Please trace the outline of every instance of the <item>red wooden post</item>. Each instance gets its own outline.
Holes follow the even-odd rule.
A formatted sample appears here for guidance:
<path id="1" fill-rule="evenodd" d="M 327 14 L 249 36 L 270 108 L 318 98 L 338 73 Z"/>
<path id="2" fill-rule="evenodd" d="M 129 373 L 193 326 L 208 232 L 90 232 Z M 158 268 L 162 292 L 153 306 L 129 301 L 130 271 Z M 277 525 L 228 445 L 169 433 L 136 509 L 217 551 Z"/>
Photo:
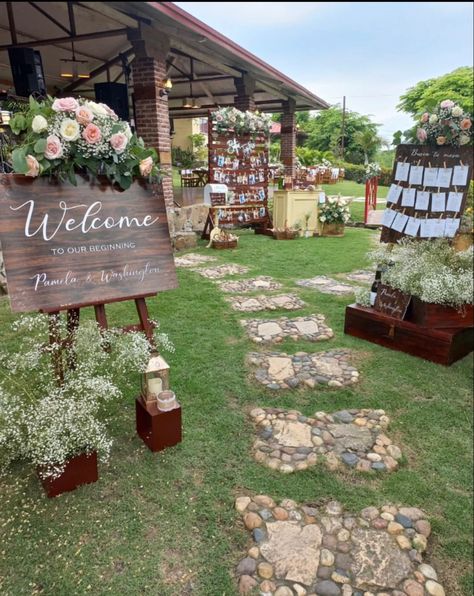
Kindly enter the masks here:
<path id="1" fill-rule="evenodd" d="M 367 224 L 368 222 L 369 210 L 376 210 L 377 206 L 378 177 L 374 177 L 367 180 L 365 186 L 365 208 L 364 223 Z"/>

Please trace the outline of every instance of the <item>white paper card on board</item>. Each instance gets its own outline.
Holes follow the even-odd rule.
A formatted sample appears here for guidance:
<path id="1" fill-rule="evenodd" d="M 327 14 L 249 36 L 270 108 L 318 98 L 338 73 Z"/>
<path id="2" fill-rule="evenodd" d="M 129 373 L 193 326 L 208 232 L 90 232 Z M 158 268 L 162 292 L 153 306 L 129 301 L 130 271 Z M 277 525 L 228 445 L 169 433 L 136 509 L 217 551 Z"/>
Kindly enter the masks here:
<path id="1" fill-rule="evenodd" d="M 453 171 L 453 169 L 451 168 L 439 168 L 438 175 L 438 179 L 437 186 L 440 188 L 449 188 Z"/>
<path id="2" fill-rule="evenodd" d="M 445 236 L 448 237 L 454 237 L 459 228 L 460 224 L 460 219 L 458 218 L 447 218 L 445 221 Z"/>
<path id="3" fill-rule="evenodd" d="M 391 184 L 386 200 L 388 204 L 389 203 L 397 204 L 402 191 L 402 187 L 394 184 Z"/>
<path id="4" fill-rule="evenodd" d="M 431 211 L 434 212 L 444 212 L 446 209 L 446 193 L 442 192 L 444 193 L 433 193 L 432 196 L 432 202 Z"/>
<path id="5" fill-rule="evenodd" d="M 415 201 L 416 189 L 412 188 L 405 188 L 403 189 L 402 200 L 401 205 L 404 207 L 413 207 L 415 203 Z"/>
<path id="6" fill-rule="evenodd" d="M 396 231 L 400 232 L 404 232 L 403 231 L 408 220 L 408 216 L 402 213 L 398 212 L 392 224 L 391 228 Z"/>
<path id="7" fill-rule="evenodd" d="M 450 192 L 448 196 L 447 208 L 445 210 L 450 211 L 457 213 L 461 210 L 462 201 L 463 197 L 463 193 L 457 192 Z"/>
<path id="8" fill-rule="evenodd" d="M 433 233 L 434 237 L 444 237 L 445 233 L 445 219 L 437 219 L 439 220 L 434 220 L 433 227 Z"/>
<path id="9" fill-rule="evenodd" d="M 408 221 L 405 228 L 405 234 L 411 236 L 417 236 L 418 231 L 420 227 L 420 220 L 414 217 L 409 217 Z"/>
<path id="10" fill-rule="evenodd" d="M 424 191 L 418 190 L 417 193 L 416 198 L 415 209 L 418 210 L 422 210 L 427 211 L 429 207 L 430 192 L 428 191 Z"/>
<path id="11" fill-rule="evenodd" d="M 400 181 L 407 181 L 408 179 L 409 172 L 410 168 L 410 163 L 406 162 L 397 162 L 397 165 L 395 175 L 395 180 Z"/>
<path id="12" fill-rule="evenodd" d="M 452 184 L 454 186 L 464 186 L 467 184 L 469 167 L 468 165 L 462 165 L 464 166 L 459 165 L 454 167 L 454 171 L 453 175 Z"/>
<path id="13" fill-rule="evenodd" d="M 424 168 L 425 167 L 421 166 L 412 165 L 410 170 L 409 177 L 409 184 L 414 185 L 421 185 L 423 180 L 423 176 Z"/>
<path id="14" fill-rule="evenodd" d="M 396 217 L 397 213 L 395 210 L 389 209 L 385 209 L 382 220 L 382 225 L 388 228 L 390 228 L 395 217 Z"/>
<path id="15" fill-rule="evenodd" d="M 436 223 L 439 220 L 433 219 L 424 219 L 426 220 L 421 220 L 420 237 L 424 238 L 428 238 L 435 237 L 434 234 Z"/>
<path id="16" fill-rule="evenodd" d="M 437 187 L 438 185 L 438 168 L 425 168 L 424 175 L 424 180 L 423 182 L 424 186 Z"/>

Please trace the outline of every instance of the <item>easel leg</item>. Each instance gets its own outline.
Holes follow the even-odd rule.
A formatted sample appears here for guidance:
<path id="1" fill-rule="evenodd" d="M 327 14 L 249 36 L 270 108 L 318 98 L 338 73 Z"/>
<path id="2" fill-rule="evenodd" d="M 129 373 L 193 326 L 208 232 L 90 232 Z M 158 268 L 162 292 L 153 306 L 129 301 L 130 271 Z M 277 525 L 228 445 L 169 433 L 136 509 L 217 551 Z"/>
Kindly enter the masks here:
<path id="1" fill-rule="evenodd" d="M 67 312 L 67 339 L 66 344 L 67 350 L 66 355 L 68 367 L 71 369 L 75 369 L 76 361 L 73 346 L 74 335 L 77 330 L 79 326 L 80 313 L 80 309 L 69 309 Z"/>
<path id="2" fill-rule="evenodd" d="M 135 302 L 140 324 L 151 346 L 155 347 L 154 339 L 153 334 L 154 325 L 150 322 L 148 309 L 145 298 L 137 298 Z"/>
<path id="3" fill-rule="evenodd" d="M 105 304 L 99 304 L 94 306 L 96 320 L 102 330 L 107 330 L 108 326 L 105 308 Z"/>
<path id="4" fill-rule="evenodd" d="M 210 236 L 210 232 L 211 232 L 214 226 L 214 224 L 211 216 L 209 212 L 206 221 L 205 226 L 201 235 L 201 239 L 208 240 L 209 240 Z"/>
<path id="5" fill-rule="evenodd" d="M 64 373 L 62 357 L 62 342 L 60 332 L 60 311 L 49 313 L 49 342 L 53 352 L 51 354 L 54 372 L 58 386 L 62 386 L 64 379 Z"/>

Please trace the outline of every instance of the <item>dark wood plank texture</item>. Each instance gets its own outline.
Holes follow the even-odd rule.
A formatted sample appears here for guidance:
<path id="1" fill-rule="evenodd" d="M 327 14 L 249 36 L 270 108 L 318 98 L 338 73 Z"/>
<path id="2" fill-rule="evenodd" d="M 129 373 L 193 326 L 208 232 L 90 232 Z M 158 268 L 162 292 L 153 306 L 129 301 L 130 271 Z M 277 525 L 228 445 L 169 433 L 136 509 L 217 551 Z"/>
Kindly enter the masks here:
<path id="1" fill-rule="evenodd" d="M 160 186 L 149 187 L 144 180 L 137 180 L 126 192 L 113 187 L 105 180 L 98 181 L 78 176 L 78 187 L 45 178 L 33 179 L 20 175 L 5 174 L 0 176 L 0 234 L 8 282 L 12 311 L 54 311 L 135 298 L 178 287 L 164 202 Z M 25 229 L 30 208 L 32 214 L 27 236 Z M 46 220 L 47 224 L 46 240 L 41 226 Z"/>
<path id="2" fill-rule="evenodd" d="M 375 302 L 374 309 L 379 312 L 400 320 L 404 319 L 411 299 L 411 296 L 389 286 L 382 284 L 380 284 L 377 290 L 377 294 Z"/>

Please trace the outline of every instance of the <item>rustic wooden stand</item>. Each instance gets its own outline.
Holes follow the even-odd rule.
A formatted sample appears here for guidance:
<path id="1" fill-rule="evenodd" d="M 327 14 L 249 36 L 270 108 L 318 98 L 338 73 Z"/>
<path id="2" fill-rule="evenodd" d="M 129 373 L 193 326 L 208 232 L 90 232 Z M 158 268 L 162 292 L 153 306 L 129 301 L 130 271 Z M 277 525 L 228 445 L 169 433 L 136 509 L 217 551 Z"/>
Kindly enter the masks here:
<path id="1" fill-rule="evenodd" d="M 400 351 L 441 364 L 448 366 L 470 353 L 473 349 L 474 333 L 474 328 L 470 327 L 458 328 L 436 328 L 423 327 L 415 323 L 405 320 L 400 320 L 359 305 L 353 304 L 346 308 L 344 333 L 348 334 L 394 350 Z"/>
<path id="2" fill-rule="evenodd" d="M 65 492 L 69 492 L 74 490 L 78 487 L 87 484 L 96 482 L 98 479 L 98 474 L 97 453 L 93 452 L 89 454 L 81 454 L 69 460 L 63 473 L 57 478 L 52 478 L 48 477 L 40 480 L 48 498 L 53 498 Z"/>
<path id="3" fill-rule="evenodd" d="M 140 395 L 136 400 L 136 429 L 139 436 L 152 452 L 156 452 L 175 445 L 181 442 L 182 438 L 181 406 L 169 411 L 159 411 L 156 401 L 145 403 Z"/>

